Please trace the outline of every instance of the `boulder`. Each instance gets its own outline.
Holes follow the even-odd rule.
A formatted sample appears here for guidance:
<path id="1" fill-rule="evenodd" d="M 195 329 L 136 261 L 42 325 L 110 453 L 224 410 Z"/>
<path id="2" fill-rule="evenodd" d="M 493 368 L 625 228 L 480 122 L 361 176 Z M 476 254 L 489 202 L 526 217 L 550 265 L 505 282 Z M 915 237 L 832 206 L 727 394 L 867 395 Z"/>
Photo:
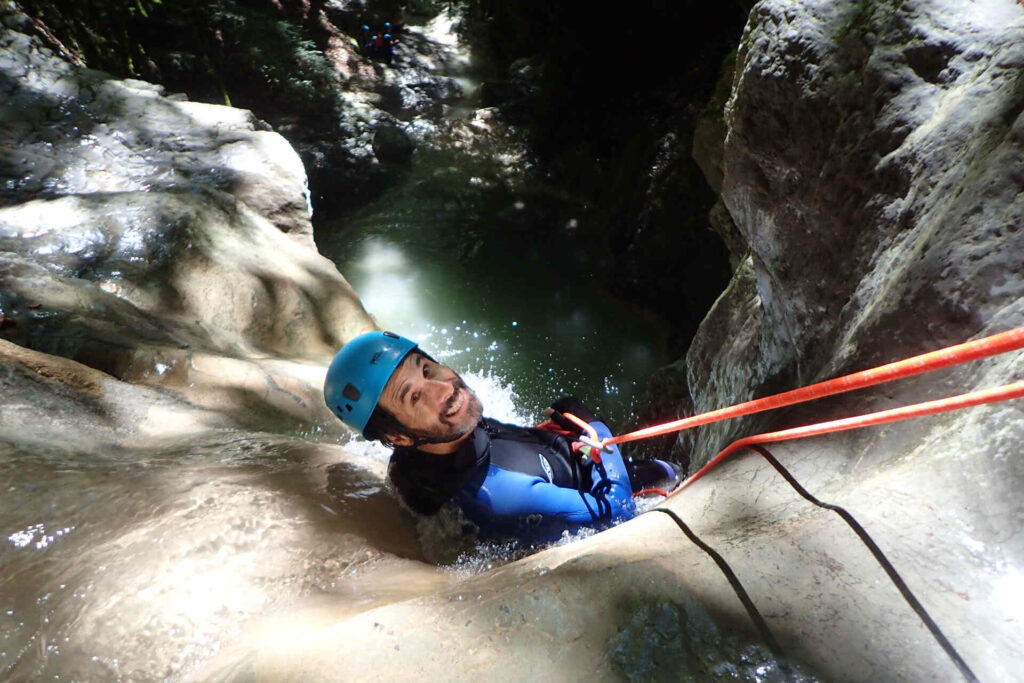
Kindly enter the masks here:
<path id="1" fill-rule="evenodd" d="M 323 360 L 354 335 L 374 327 L 348 283 L 314 248 L 303 166 L 291 146 L 245 111 L 165 97 L 159 87 L 139 81 L 122 81 L 65 63 L 27 35 L 5 27 L 0 35 L 0 84 L 5 94 L 0 142 L 7 152 L 0 159 L 4 181 L 0 220 L 0 308 L 5 322 L 0 334 L 18 344 L 75 359 L 125 379 L 163 377 L 151 368 L 194 354 L 242 359 L 268 355 Z"/>
<path id="2" fill-rule="evenodd" d="M 7 316 L 20 323 L 25 335 L 17 339 L 54 353 L 62 336 L 63 316 L 80 314 L 81 302 L 68 306 L 52 301 L 47 288 L 61 289 L 57 282 L 73 286 L 84 297 L 109 301 L 95 323 L 126 331 L 142 329 L 128 322 L 131 316 L 147 318 L 152 329 L 179 327 L 190 332 L 184 337 L 168 334 L 167 342 L 241 355 L 270 352 L 291 356 L 313 357 L 327 355 L 370 324 L 354 293 L 330 262 L 305 246 L 296 243 L 248 206 L 222 191 L 185 191 L 97 193 L 34 200 L 0 210 L 0 250 L 10 253 L 9 262 L 30 260 L 35 271 L 46 269 L 48 279 L 19 268 L 6 268 L 1 303 Z M 130 341 L 131 332 L 121 332 L 122 338 Z M 132 314 L 115 313 L 132 308 Z"/>
<path id="3" fill-rule="evenodd" d="M 401 126 L 393 124 L 389 125 L 385 124 L 378 127 L 374 133 L 373 144 L 374 155 L 381 161 L 402 164 L 408 162 L 411 158 L 415 148 L 414 142 L 406 131 Z"/>
<path id="4" fill-rule="evenodd" d="M 0 146 L 19 153 L 3 155 L 0 173 L 4 180 L 2 195 L 7 204 L 34 196 L 164 190 L 218 190 L 228 192 L 307 246 L 312 246 L 312 231 L 305 172 L 299 157 L 283 138 L 271 132 L 248 111 L 166 97 L 161 87 L 136 80 L 117 80 L 101 72 L 81 69 L 59 59 L 31 37 L 6 28 L 0 36 L 0 84 L 5 102 L 0 129 Z"/>

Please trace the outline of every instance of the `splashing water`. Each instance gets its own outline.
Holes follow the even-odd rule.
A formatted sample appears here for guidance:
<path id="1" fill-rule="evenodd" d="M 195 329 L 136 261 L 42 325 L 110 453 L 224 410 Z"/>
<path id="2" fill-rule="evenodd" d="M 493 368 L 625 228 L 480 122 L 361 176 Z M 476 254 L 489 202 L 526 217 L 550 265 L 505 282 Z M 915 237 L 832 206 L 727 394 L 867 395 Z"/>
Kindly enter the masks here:
<path id="1" fill-rule="evenodd" d="M 536 552 L 540 546 L 511 543 L 493 543 L 477 542 L 463 531 L 467 523 L 457 510 L 447 507 L 434 517 L 417 517 L 416 530 L 424 556 L 433 563 L 446 567 L 459 575 L 478 573 Z M 533 424 L 536 420 L 521 406 L 514 384 L 492 370 L 471 370 L 462 374 L 462 378 L 481 400 L 486 416 L 513 424 Z M 384 465 L 390 457 L 392 450 L 375 441 L 369 441 L 358 435 L 353 435 L 345 446 L 346 450 L 373 463 Z M 453 337 L 449 336 L 443 350 L 435 354 L 441 362 L 448 362 L 448 358 L 457 358 L 464 352 L 452 348 Z M 556 544 L 567 544 L 593 534 L 591 530 L 582 530 L 575 534 L 566 533 Z"/>

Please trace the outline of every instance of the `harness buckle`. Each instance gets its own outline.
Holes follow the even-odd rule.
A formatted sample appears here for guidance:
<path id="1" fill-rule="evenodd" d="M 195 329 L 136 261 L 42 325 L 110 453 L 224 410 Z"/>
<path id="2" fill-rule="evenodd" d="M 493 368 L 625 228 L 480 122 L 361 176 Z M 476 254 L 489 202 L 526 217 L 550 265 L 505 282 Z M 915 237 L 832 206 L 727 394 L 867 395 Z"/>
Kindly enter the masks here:
<path id="1" fill-rule="evenodd" d="M 585 433 L 580 434 L 577 440 L 586 446 L 588 451 L 583 455 L 591 457 L 597 463 L 601 463 L 600 453 L 605 452 L 609 453 L 613 452 L 611 447 L 603 444 L 596 431 L 592 426 L 573 414 L 565 411 L 562 416 L 569 420 L 582 429 Z"/>

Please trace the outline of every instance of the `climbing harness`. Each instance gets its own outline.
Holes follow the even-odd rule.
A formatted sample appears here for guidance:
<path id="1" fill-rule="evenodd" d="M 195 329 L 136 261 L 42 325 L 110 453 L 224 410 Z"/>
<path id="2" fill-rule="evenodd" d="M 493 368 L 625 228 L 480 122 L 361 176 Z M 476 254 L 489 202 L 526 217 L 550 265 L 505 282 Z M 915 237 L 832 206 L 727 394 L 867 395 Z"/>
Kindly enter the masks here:
<path id="1" fill-rule="evenodd" d="M 753 450 L 766 459 L 801 496 L 815 505 L 836 512 L 853 530 L 870 551 L 907 603 L 918 616 L 967 681 L 978 681 L 977 677 L 912 592 L 875 542 L 849 512 L 839 506 L 822 502 L 806 491 L 762 444 L 803 438 L 893 422 L 1001 401 L 1024 397 L 1024 380 L 995 388 L 979 390 L 960 395 L 862 415 L 745 437 L 733 442 L 671 492 L 651 488 L 636 494 L 659 493 L 668 498 L 678 493 L 716 467 L 731 455 L 743 449 Z M 1024 348 L 1024 326 L 1012 330 L 820 383 L 606 439 L 589 445 L 602 450 L 611 445 L 667 434 L 723 420 L 805 402 L 920 374 Z M 687 537 L 707 553 L 720 567 L 769 648 L 779 658 L 782 651 L 763 618 L 735 575 L 721 556 L 697 537 L 674 511 L 659 507 L 652 510 L 670 516 Z M 565 415 L 579 425 L 578 417 Z"/>
<path id="2" fill-rule="evenodd" d="M 588 458 L 599 464 L 601 463 L 600 452 L 611 452 L 610 446 L 603 445 L 594 427 L 577 416 L 569 412 L 564 412 L 560 414 L 575 424 L 584 431 L 575 439 L 583 444 L 579 452 L 584 461 Z"/>

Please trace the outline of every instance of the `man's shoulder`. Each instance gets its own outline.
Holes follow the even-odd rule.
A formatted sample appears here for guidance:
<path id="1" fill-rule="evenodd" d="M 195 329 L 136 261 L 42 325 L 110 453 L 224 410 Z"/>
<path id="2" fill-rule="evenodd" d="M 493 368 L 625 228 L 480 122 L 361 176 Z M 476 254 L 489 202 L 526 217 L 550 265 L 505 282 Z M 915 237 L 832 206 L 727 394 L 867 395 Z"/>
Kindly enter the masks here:
<path id="1" fill-rule="evenodd" d="M 488 460 L 489 440 L 483 429 L 476 429 L 472 437 L 456 453 L 446 456 L 428 453 L 409 447 L 396 447 L 392 452 L 388 467 L 388 477 L 399 496 L 410 508 L 421 514 L 433 514 L 465 485 L 476 477 Z"/>
<path id="2" fill-rule="evenodd" d="M 523 435 L 529 433 L 532 429 L 524 426 L 503 422 L 493 418 L 485 417 L 481 419 L 481 426 L 490 438 L 510 438 Z"/>

